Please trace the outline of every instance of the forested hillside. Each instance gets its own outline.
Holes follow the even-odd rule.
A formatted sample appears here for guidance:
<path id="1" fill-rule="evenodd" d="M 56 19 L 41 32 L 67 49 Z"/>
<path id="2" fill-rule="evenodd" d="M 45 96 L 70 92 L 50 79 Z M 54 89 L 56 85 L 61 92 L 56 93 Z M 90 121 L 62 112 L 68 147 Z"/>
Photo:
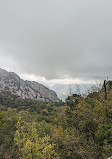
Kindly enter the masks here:
<path id="1" fill-rule="evenodd" d="M 105 159 L 110 156 L 112 156 L 112 83 L 110 80 L 106 85 L 106 90 L 104 86 L 97 92 L 93 92 L 89 94 L 86 98 L 81 97 L 80 95 L 74 94 L 66 99 L 66 103 L 62 102 L 58 103 L 54 102 L 45 102 L 34 100 L 25 99 L 21 99 L 11 95 L 7 94 L 1 94 L 0 97 L 0 158 L 3 159 L 67 159 Z"/>

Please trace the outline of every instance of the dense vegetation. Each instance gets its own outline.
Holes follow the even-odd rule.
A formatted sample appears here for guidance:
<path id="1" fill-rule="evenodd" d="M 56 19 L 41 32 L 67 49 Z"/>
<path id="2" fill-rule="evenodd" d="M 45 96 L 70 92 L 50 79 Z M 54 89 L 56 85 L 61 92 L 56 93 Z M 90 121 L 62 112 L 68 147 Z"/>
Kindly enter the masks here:
<path id="1" fill-rule="evenodd" d="M 108 82 L 107 86 L 106 99 L 105 96 L 105 91 L 103 88 L 98 92 L 93 92 L 89 94 L 85 99 L 79 95 L 74 94 L 68 97 L 65 104 L 64 102 L 57 103 L 43 102 L 32 100 L 24 99 L 24 100 L 8 94 L 1 94 L 0 97 L 0 153 L 0 158 L 3 159 L 67 159 L 105 159 L 110 156 L 112 156 L 112 82 Z"/>

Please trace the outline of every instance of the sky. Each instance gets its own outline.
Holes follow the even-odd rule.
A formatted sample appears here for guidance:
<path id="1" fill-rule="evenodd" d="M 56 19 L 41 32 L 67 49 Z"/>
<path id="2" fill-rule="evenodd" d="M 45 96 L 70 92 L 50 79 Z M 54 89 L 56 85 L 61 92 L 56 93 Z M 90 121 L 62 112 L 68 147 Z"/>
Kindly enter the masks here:
<path id="1" fill-rule="evenodd" d="M 92 83 L 95 81 L 102 80 L 108 77 L 111 78 L 112 76 L 112 0 L 0 0 L 0 67 L 5 69 L 9 71 L 13 71 L 17 73 L 24 79 L 33 80 L 50 85 L 61 83 Z"/>

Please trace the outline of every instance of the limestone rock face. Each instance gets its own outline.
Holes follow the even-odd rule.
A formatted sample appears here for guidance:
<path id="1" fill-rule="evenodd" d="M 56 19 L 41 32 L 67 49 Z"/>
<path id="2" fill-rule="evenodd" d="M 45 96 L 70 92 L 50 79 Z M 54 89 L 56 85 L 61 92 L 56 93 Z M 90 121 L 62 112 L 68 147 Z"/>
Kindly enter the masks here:
<path id="1" fill-rule="evenodd" d="M 23 99 L 27 98 L 29 99 L 33 99 L 45 101 L 59 101 L 59 100 L 56 93 L 53 91 L 42 85 L 37 82 L 33 81 L 25 81 L 19 77 L 16 73 L 12 72 L 9 72 L 5 70 L 0 68 L 0 92 L 10 92 L 10 93 L 19 97 Z"/>

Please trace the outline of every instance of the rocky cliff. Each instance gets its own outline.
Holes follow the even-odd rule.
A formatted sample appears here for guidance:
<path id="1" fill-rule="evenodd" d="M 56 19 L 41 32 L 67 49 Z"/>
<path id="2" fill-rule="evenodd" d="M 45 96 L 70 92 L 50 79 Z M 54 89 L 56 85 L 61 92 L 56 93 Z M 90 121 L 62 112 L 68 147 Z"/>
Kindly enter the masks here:
<path id="1" fill-rule="evenodd" d="M 19 97 L 23 99 L 27 98 L 29 99 L 33 99 L 45 101 L 59 101 L 59 100 L 56 93 L 53 91 L 42 85 L 37 82 L 33 81 L 25 81 L 19 77 L 16 73 L 12 72 L 9 72 L 5 70 L 0 68 L 0 93 L 3 92 L 10 92 L 10 93 Z"/>

